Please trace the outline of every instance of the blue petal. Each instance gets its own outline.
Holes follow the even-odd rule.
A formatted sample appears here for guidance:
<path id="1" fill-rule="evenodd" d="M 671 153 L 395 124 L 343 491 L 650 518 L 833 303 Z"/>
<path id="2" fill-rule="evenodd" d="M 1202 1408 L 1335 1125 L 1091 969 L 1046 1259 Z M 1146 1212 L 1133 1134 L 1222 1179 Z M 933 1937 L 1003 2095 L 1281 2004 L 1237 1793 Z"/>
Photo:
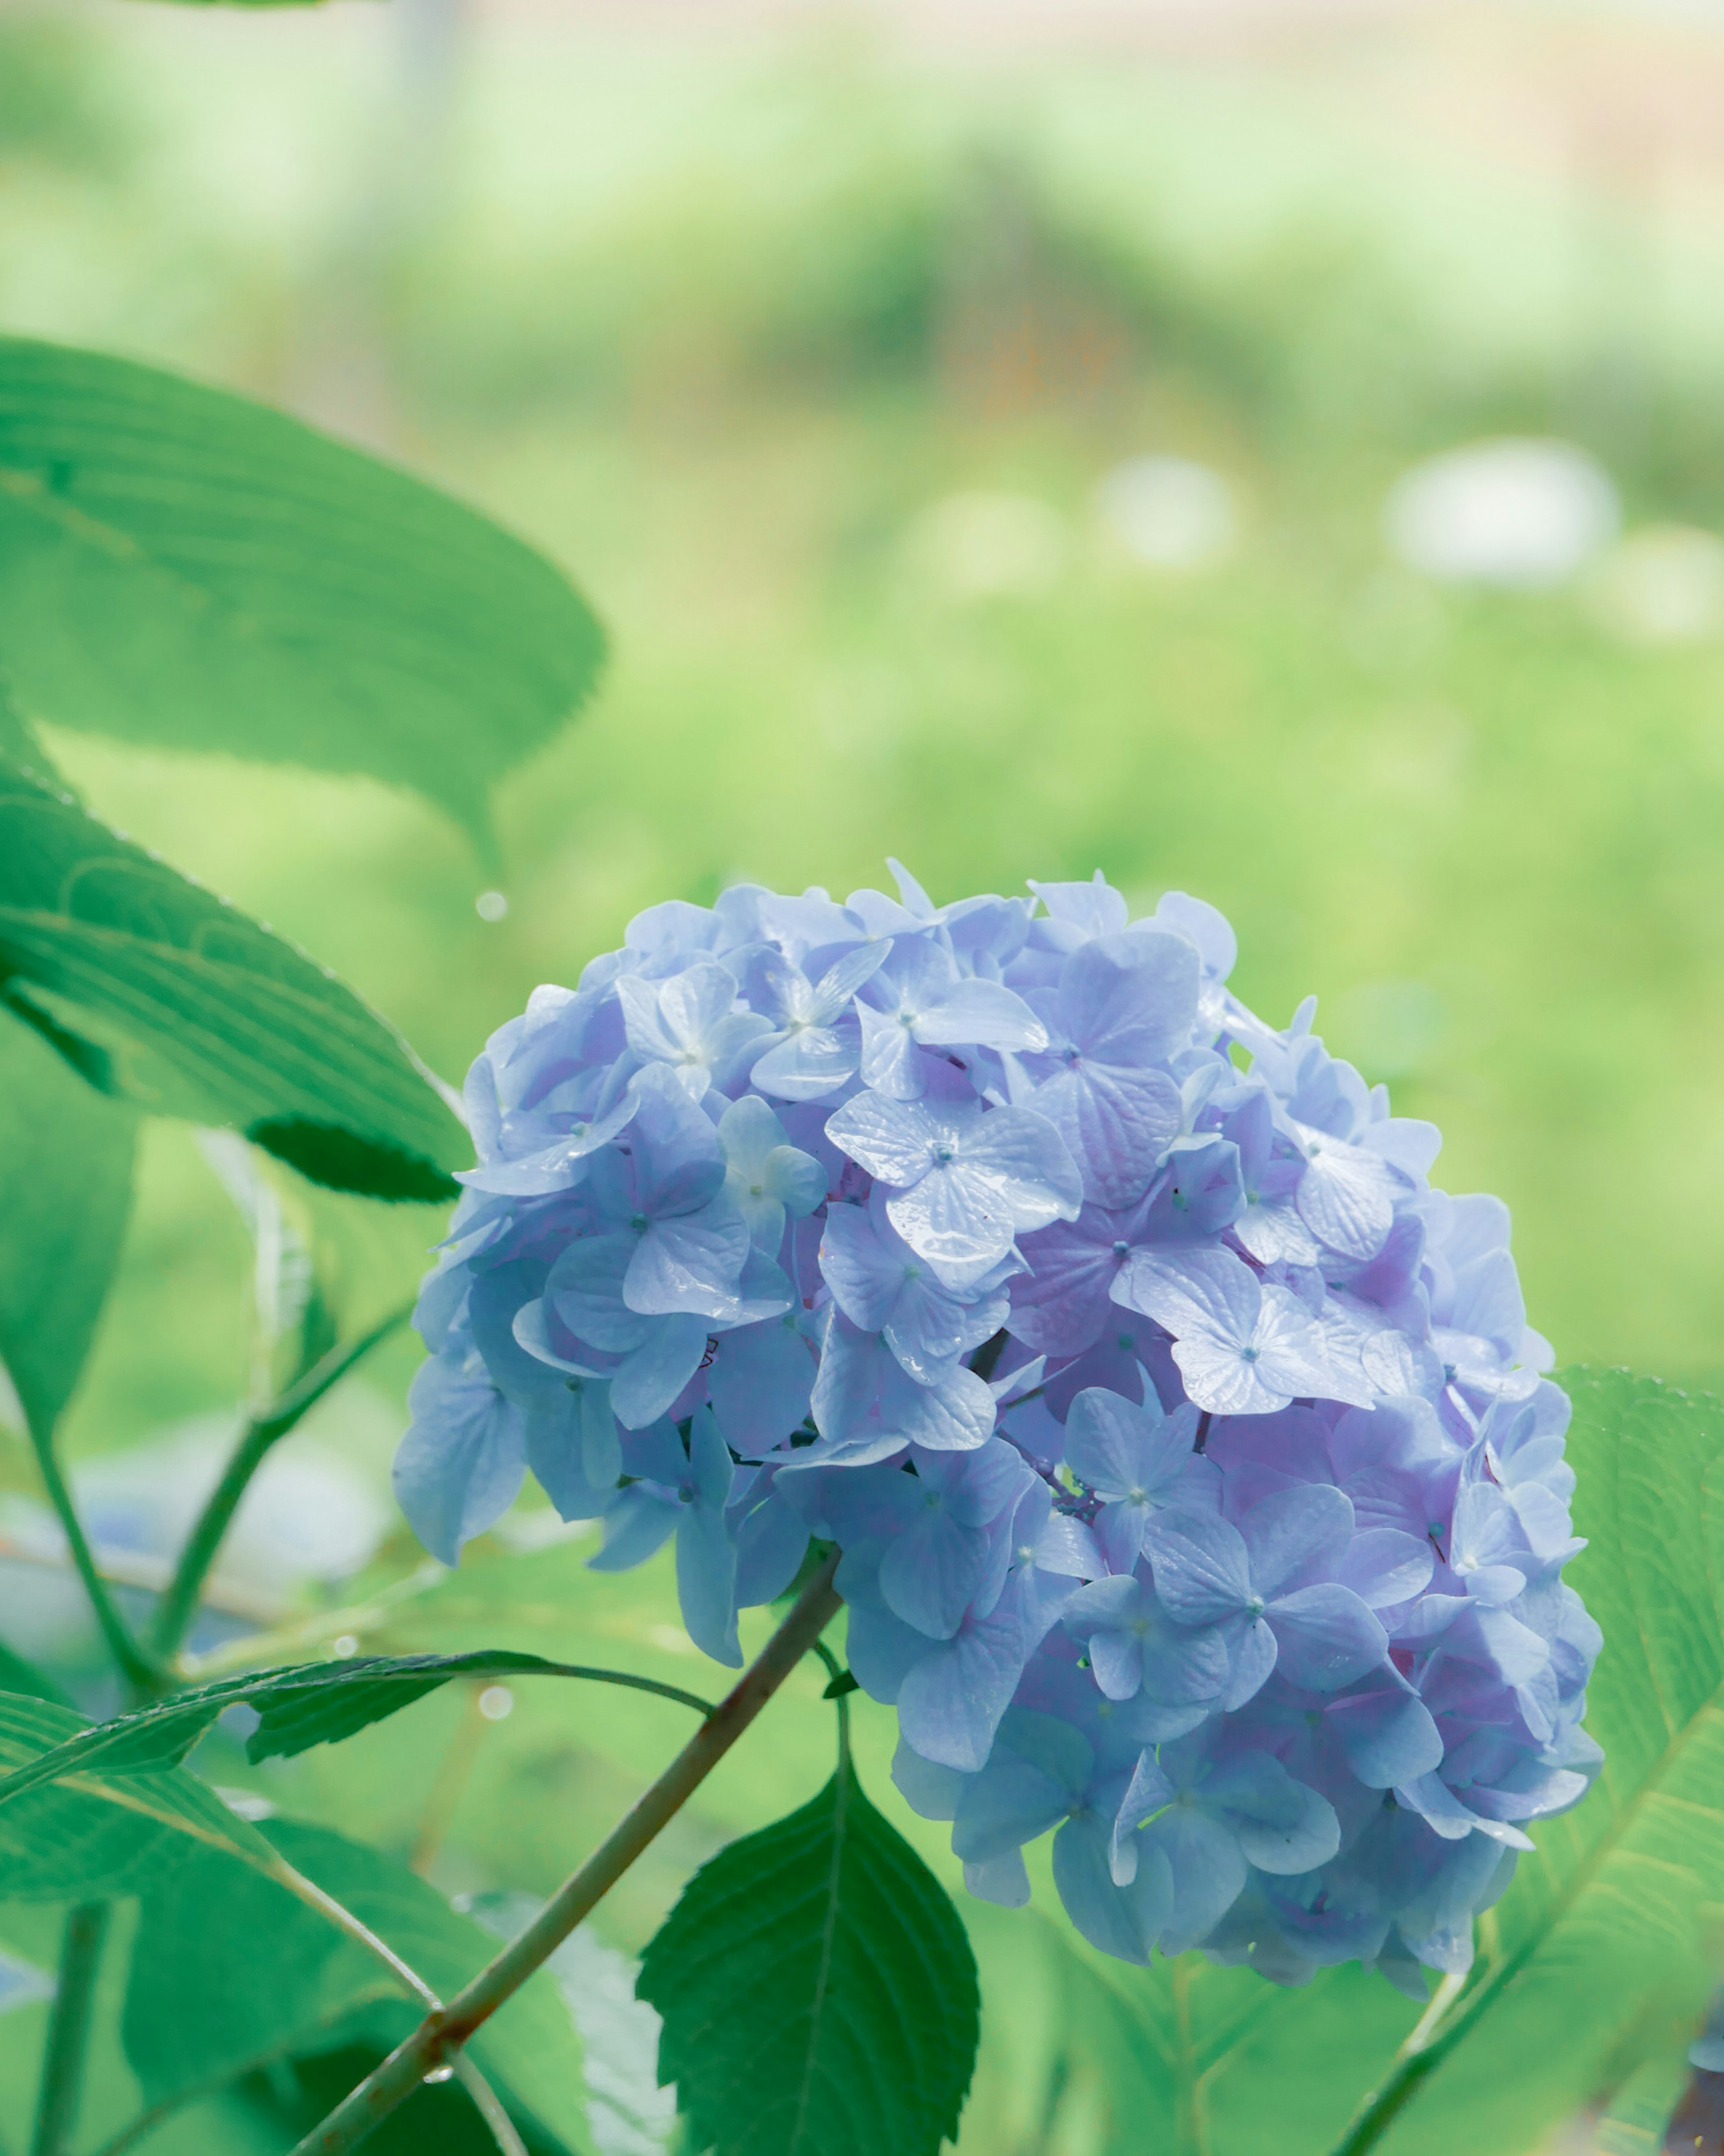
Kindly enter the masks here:
<path id="1" fill-rule="evenodd" d="M 397 1500 L 424 1546 L 448 1565 L 457 1563 L 461 1544 L 489 1527 L 512 1505 L 525 1475 L 525 1416 L 493 1384 L 477 1353 L 441 1356 L 421 1366 L 409 1390 L 411 1422 L 395 1456 L 392 1477 Z"/>

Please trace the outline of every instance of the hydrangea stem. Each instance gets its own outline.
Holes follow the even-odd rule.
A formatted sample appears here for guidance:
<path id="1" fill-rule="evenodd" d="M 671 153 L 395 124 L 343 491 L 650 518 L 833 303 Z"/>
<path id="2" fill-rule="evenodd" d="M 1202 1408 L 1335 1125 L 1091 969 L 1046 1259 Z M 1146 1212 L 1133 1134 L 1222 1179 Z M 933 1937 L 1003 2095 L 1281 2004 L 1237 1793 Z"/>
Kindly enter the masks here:
<path id="1" fill-rule="evenodd" d="M 451 2061 L 478 2028 L 543 1964 L 670 1821 L 790 1675 L 842 1604 L 832 1582 L 840 1553 L 830 1553 L 752 1665 L 661 1776 L 649 1787 L 598 1850 L 564 1883 L 539 1916 L 440 2011 L 433 2013 L 292 2152 L 292 2156 L 336 2156 L 356 2147 L 434 2071 Z"/>
<path id="2" fill-rule="evenodd" d="M 410 1314 L 410 1304 L 392 1312 L 352 1342 L 336 1346 L 268 1407 L 251 1417 L 183 1548 L 172 1578 L 156 1610 L 151 1637 L 156 1652 L 166 1661 L 176 1655 L 195 1615 L 203 1587 L 244 1494 L 270 1449 L 367 1353 L 402 1325 Z"/>
<path id="3" fill-rule="evenodd" d="M 160 1686 L 160 1671 L 134 1637 L 96 1566 L 95 1557 L 54 1449 L 51 1434 L 32 1430 L 32 1440 L 44 1485 L 65 1535 L 74 1565 L 94 1612 L 110 1656 L 126 1684 L 139 1697 L 153 1697 Z"/>
<path id="4" fill-rule="evenodd" d="M 1367 2156 L 1433 2069 L 1442 2061 L 1473 2017 L 1471 2010 L 1451 2019 L 1449 2011 L 1468 1980 L 1464 1974 L 1449 1974 L 1439 1981 L 1424 2014 L 1399 2048 L 1381 2087 L 1364 2097 L 1333 2156 Z M 1495 1985 L 1488 1982 L 1472 1994 L 1474 2001 Z"/>
<path id="5" fill-rule="evenodd" d="M 73 1907 L 67 1915 L 31 2145 L 31 2156 L 64 2156 L 74 2134 L 101 1953 L 110 1915 L 110 1904 L 95 1902 Z"/>

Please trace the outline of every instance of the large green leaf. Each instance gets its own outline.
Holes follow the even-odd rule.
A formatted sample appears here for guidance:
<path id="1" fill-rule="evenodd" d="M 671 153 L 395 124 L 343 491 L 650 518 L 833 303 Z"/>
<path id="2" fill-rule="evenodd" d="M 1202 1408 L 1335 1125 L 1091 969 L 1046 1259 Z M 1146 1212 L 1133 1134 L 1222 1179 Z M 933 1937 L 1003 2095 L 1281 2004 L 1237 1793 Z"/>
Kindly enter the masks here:
<path id="1" fill-rule="evenodd" d="M 182 1768 L 112 1778 L 91 1771 L 23 1795 L 0 1812 L 0 1901 L 92 1900 L 132 1892 L 187 1863 L 200 1851 L 214 1851 L 242 1864 L 271 1871 L 277 1859 L 254 1826 L 235 1815 L 213 1790 Z M 29 1763 L 86 1727 L 80 1717 L 49 1702 L 0 1691 L 0 1768 L 8 1771 Z"/>
<path id="2" fill-rule="evenodd" d="M 465 1133 L 398 1035 L 346 988 L 295 948 L 104 825 L 35 778 L 0 764 L 0 991 L 81 1074 L 154 1111 L 234 1126 L 317 1183 L 387 1198 L 438 1200 L 454 1193 L 446 1168 L 465 1156 Z"/>
<path id="3" fill-rule="evenodd" d="M 825 1789 L 803 1810 L 729 1846 L 698 1871 L 644 1957 L 638 1990 L 663 2016 L 659 2079 L 675 2082 L 692 2148 L 730 2156 L 931 2156 L 953 2134 L 972 2075 L 979 2030 L 975 1966 L 962 1926 L 944 1892 L 913 1851 L 870 1804 L 846 1759 Z"/>
<path id="4" fill-rule="evenodd" d="M 406 1707 L 454 1679 L 542 1675 L 601 1682 L 672 1697 L 705 1713 L 710 1704 L 676 1687 L 621 1671 L 554 1662 L 529 1653 L 482 1650 L 442 1656 L 379 1657 L 295 1666 L 224 1679 L 77 1732 L 58 1747 L 0 1777 L 0 1808 L 18 1801 L 29 1791 L 99 1769 L 108 1776 L 152 1772 L 179 1764 L 224 1709 L 244 1702 L 258 1712 L 259 1722 L 246 1743 L 253 1763 L 344 1739 Z"/>
<path id="5" fill-rule="evenodd" d="M 130 1209 L 136 1118 L 131 1109 L 92 1090 L 44 1040 L 11 1018 L 0 1014 L 0 1356 L 31 1426 L 45 1441 L 79 1379 L 120 1255 Z"/>
<path id="6" fill-rule="evenodd" d="M 357 2012 L 382 2043 L 397 2041 L 421 2016 L 379 1961 L 269 1881 L 213 1857 L 192 1866 L 160 1892 L 145 1894 L 122 2023 L 126 2051 L 149 2103 L 165 2103 L 350 2028 Z M 397 1861 L 322 1827 L 275 1818 L 258 1830 L 280 1854 L 374 1933 L 446 1999 L 496 1952 L 497 1939 Z M 583 2153 L 589 2148 L 580 2044 L 569 2012 L 548 1975 L 530 1981 L 475 2037 L 471 2049 L 482 2070 L 564 2148 Z"/>
<path id="7" fill-rule="evenodd" d="M 489 783 L 551 737 L 591 691 L 603 653 L 594 618 L 559 573 L 536 552 L 443 494 L 265 407 L 125 361 L 33 341 L 0 339 L 0 664 L 26 716 L 146 743 L 368 775 L 423 793 L 485 844 Z"/>

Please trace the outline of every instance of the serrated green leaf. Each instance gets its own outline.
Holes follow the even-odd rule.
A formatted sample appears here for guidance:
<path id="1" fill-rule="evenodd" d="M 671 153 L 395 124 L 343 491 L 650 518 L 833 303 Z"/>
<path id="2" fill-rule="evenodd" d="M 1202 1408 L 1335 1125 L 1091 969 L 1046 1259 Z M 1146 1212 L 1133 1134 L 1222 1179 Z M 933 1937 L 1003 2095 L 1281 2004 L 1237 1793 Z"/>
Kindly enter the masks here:
<path id="1" fill-rule="evenodd" d="M 489 783 L 551 738 L 590 693 L 603 658 L 603 638 L 587 606 L 542 556 L 445 495 L 269 408 L 130 362 L 38 342 L 0 339 L 0 663 L 26 716 L 146 744 L 367 775 L 419 791 L 487 844 Z"/>
<path id="2" fill-rule="evenodd" d="M 305 2047 L 362 2014 L 381 2042 L 393 2043 L 421 2017 L 377 1960 L 267 1879 L 212 1859 L 179 1874 L 169 1891 L 145 1896 L 122 2023 L 126 2051 L 148 2102 L 156 2104 L 238 2075 L 258 2062 Z M 394 1859 L 321 1827 L 275 1818 L 260 1823 L 259 1833 L 295 1867 L 355 1916 L 446 1999 L 496 1952 L 497 1939 Z M 526 1984 L 474 2038 L 471 2049 L 483 2071 L 547 2134 L 578 2156 L 589 2149 L 580 2043 L 570 2014 L 548 1976 Z"/>
<path id="3" fill-rule="evenodd" d="M 318 1744 L 339 1742 L 400 1711 L 454 1679 L 536 1675 L 602 1682 L 675 1697 L 706 1712 L 708 1702 L 651 1679 L 503 1650 L 482 1650 L 454 1654 L 362 1658 L 248 1673 L 188 1691 L 100 1724 L 84 1725 L 56 1748 L 0 1777 L 0 1809 L 16 1802 L 30 1791 L 98 1770 L 109 1776 L 151 1773 L 181 1763 L 216 1718 L 230 1705 L 249 1703 L 261 1717 L 246 1747 L 251 1762 L 294 1755 Z"/>
<path id="4" fill-rule="evenodd" d="M 662 2015 L 659 2080 L 675 2082 L 691 2148 L 733 2156 L 932 2156 L 956 2128 L 972 2071 L 979 2029 L 975 1965 L 962 1926 L 943 1890 L 911 1848 L 868 1801 L 846 1759 L 824 1792 L 802 1810 L 727 1848 L 698 1871 L 644 1956 L 638 1992 Z"/>
<path id="5" fill-rule="evenodd" d="M 288 943 L 112 831 L 65 798 L 28 775 L 0 764 L 0 974 L 11 1002 L 36 1014 L 45 1034 L 63 1028 L 109 1060 L 114 1086 L 141 1107 L 206 1123 L 234 1124 L 317 1181 L 385 1198 L 438 1200 L 455 1191 L 445 1168 L 467 1156 L 464 1132 L 398 1034 L 343 985 Z"/>
<path id="6" fill-rule="evenodd" d="M 184 1864 L 200 1850 L 213 1851 L 247 1865 L 269 1869 L 275 1855 L 250 1824 L 235 1815 L 214 1792 L 182 1769 L 110 1778 L 93 1770 L 23 1794 L 0 1814 L 0 1899 L 20 1901 L 95 1900 L 136 1892 Z M 31 1763 L 88 1726 L 76 1714 L 44 1701 L 0 1692 L 0 1767 L 9 1771 Z"/>
<path id="7" fill-rule="evenodd" d="M 69 1070 L 51 1046 L 0 1012 L 0 1355 L 32 1429 L 45 1442 L 78 1382 L 120 1257 L 130 1210 L 136 1116 L 126 1106 L 104 1099 Z"/>

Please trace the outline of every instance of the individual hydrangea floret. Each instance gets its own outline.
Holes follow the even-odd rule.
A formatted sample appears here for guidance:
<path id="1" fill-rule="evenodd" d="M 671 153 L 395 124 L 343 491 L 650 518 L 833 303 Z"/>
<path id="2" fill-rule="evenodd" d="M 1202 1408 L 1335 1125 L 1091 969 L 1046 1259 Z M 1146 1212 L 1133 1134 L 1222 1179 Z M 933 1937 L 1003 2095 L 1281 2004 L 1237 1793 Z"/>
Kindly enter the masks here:
<path id="1" fill-rule="evenodd" d="M 1324 1049 L 1309 1001 L 1275 1032 L 1228 989 L 1235 939 L 1213 908 L 1173 892 L 1140 921 L 1102 878 L 938 906 L 895 864 L 898 896 L 731 889 L 713 906 L 654 907 L 570 989 L 545 988 L 487 1043 L 465 1089 L 477 1162 L 416 1318 L 428 1348 L 395 1477 L 408 1517 L 445 1562 L 509 1507 L 530 1469 L 564 1518 L 602 1521 L 601 1570 L 634 1565 L 672 1541 L 684 1621 L 706 1653 L 739 1664 L 738 1611 L 782 1594 L 816 1543 L 837 1545 L 854 1674 L 899 1717 L 895 1780 L 917 1810 L 947 1820 L 972 1891 L 1011 1905 L 1029 1896 L 1024 1849 L 1050 1831 L 1056 1891 L 1085 1938 L 1129 1961 L 1195 1948 L 1287 1983 L 1357 1959 L 1423 1997 L 1426 1972 L 1468 1966 L 1473 1917 L 1506 1887 L 1530 1823 L 1577 1802 L 1600 1761 L 1581 1724 L 1598 1633 L 1561 1572 L 1572 1554 L 1565 1400 L 1524 1313 L 1502 1205 L 1431 1188 L 1438 1137 Z"/>

